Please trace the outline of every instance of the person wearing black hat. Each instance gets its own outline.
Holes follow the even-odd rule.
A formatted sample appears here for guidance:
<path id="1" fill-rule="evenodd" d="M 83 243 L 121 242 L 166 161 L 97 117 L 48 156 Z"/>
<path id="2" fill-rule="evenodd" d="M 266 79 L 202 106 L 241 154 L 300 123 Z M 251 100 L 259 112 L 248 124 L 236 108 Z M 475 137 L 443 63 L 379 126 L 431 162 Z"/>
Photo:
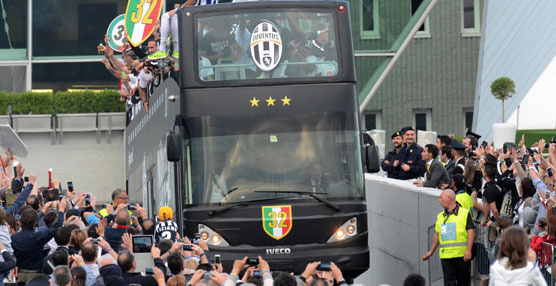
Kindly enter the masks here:
<path id="1" fill-rule="evenodd" d="M 381 164 L 382 169 L 387 172 L 387 177 L 390 178 L 399 179 L 400 163 L 399 157 L 400 151 L 402 147 L 402 137 L 400 132 L 396 131 L 391 137 L 392 140 L 393 150 L 387 153 L 384 159 Z"/>
<path id="2" fill-rule="evenodd" d="M 451 180 L 450 187 L 455 192 L 456 196 L 456 201 L 464 208 L 469 209 L 467 210 L 472 210 L 474 204 L 472 199 L 470 195 L 467 193 L 465 189 L 466 185 L 466 181 L 465 177 L 461 174 L 454 174 L 454 175 Z"/>
<path id="3" fill-rule="evenodd" d="M 422 159 L 421 154 L 424 149 L 415 142 L 416 137 L 415 131 L 413 127 L 404 127 L 401 132 L 405 143 L 405 147 L 401 148 L 400 156 L 399 156 L 401 165 L 400 166 L 400 179 L 404 180 L 411 179 L 415 179 L 424 175 L 425 169 L 425 163 Z"/>
<path id="4" fill-rule="evenodd" d="M 466 161 L 465 163 L 466 146 L 462 143 L 457 140 L 453 139 L 452 142 L 453 151 L 452 149 L 453 161 L 454 159 L 455 163 L 456 166 L 454 170 L 454 174 L 462 174 L 464 173 L 465 165 Z"/>

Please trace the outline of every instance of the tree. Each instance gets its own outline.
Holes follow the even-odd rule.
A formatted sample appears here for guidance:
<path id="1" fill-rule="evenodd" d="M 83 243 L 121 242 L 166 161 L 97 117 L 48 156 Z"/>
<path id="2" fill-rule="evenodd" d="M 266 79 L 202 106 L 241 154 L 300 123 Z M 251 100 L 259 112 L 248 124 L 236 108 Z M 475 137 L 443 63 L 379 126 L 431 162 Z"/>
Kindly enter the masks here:
<path id="1" fill-rule="evenodd" d="M 510 78 L 506 77 L 502 77 L 495 80 L 491 85 L 491 91 L 494 96 L 498 99 L 502 101 L 502 123 L 506 122 L 505 121 L 504 108 L 504 101 L 512 97 L 515 93 L 515 83 Z"/>

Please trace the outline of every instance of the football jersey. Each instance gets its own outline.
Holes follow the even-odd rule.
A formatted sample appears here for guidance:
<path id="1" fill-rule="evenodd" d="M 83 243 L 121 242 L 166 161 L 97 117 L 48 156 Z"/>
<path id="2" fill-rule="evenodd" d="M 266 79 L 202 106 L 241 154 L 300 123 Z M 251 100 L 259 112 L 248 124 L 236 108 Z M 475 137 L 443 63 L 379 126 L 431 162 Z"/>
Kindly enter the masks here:
<path id="1" fill-rule="evenodd" d="M 177 235 L 178 231 L 178 224 L 173 221 L 170 220 L 166 221 L 158 222 L 155 228 L 155 230 L 154 234 L 157 242 L 164 239 L 169 239 L 175 242 L 176 240 Z"/>

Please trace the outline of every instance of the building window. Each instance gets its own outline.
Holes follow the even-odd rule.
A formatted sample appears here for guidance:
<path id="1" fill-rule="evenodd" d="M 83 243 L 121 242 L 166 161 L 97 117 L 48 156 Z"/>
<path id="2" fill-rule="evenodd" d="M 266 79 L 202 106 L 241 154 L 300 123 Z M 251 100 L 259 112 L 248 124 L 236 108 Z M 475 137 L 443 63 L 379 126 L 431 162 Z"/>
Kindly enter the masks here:
<path id="1" fill-rule="evenodd" d="M 427 15 L 424 22 L 421 26 L 417 32 L 414 37 L 417 38 L 426 38 L 431 37 L 430 31 L 430 27 L 429 18 Z M 424 0 L 411 0 L 411 15 L 413 16 L 415 13 L 419 8 L 423 1 Z"/>
<path id="2" fill-rule="evenodd" d="M 27 10 L 27 5 L 28 1 L 0 1 L 0 60 L 6 60 L 10 61 L 27 59 Z"/>
<path id="3" fill-rule="evenodd" d="M 432 130 L 431 121 L 431 110 L 429 109 L 418 109 L 413 111 L 413 121 L 414 119 L 413 126 L 414 126 L 416 130 L 424 130 L 422 131 Z"/>
<path id="4" fill-rule="evenodd" d="M 380 129 L 382 128 L 381 119 L 381 114 L 378 110 L 374 112 L 369 112 L 364 114 L 364 125 L 365 123 L 364 130 L 370 131 L 368 130 Z"/>
<path id="5" fill-rule="evenodd" d="M 462 0 L 462 12 L 461 16 L 462 26 L 462 36 L 480 36 L 480 0 Z"/>
<path id="6" fill-rule="evenodd" d="M 96 48 L 99 43 L 103 42 L 103 36 L 106 32 L 107 26 L 117 15 L 125 13 L 125 6 L 119 1 L 113 0 L 98 2 L 100 1 L 88 1 L 59 0 L 55 1 L 33 1 L 33 21 L 32 25 L 33 39 L 33 57 L 84 56 L 98 55 Z"/>
<path id="7" fill-rule="evenodd" d="M 465 131 L 466 130 L 472 130 L 473 120 L 473 111 L 468 109 L 467 109 L 465 110 L 464 111 L 464 120 L 465 128 L 464 133 Z"/>
<path id="8" fill-rule="evenodd" d="M 378 9 L 379 5 L 379 0 L 359 0 L 360 2 L 361 8 L 359 9 L 360 13 L 360 37 L 363 39 L 380 39 L 379 28 L 379 13 Z"/>

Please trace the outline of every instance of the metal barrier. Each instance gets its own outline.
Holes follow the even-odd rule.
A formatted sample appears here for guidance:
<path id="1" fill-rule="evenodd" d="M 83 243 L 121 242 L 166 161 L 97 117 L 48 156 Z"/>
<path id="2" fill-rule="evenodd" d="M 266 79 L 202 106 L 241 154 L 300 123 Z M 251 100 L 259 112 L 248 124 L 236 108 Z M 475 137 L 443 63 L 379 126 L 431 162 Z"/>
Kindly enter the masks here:
<path id="1" fill-rule="evenodd" d="M 553 273 L 552 268 L 554 264 L 554 245 L 546 242 L 542 242 L 540 252 L 537 258 L 538 265 L 541 272 L 543 276 L 546 281 L 548 286 L 554 286 L 554 277 Z"/>
<path id="2" fill-rule="evenodd" d="M 429 278 L 428 280 L 430 285 L 439 280 L 443 279 L 443 275 L 442 268 L 439 256 L 436 252 L 428 259 L 428 266 Z M 434 238 L 435 230 L 435 225 L 433 225 L 428 228 L 428 245 L 431 246 Z"/>
<path id="3" fill-rule="evenodd" d="M 479 222 L 475 222 L 475 238 L 473 248 L 473 258 L 471 266 L 472 270 L 471 274 L 473 279 L 481 280 L 489 274 L 490 261 L 489 256 L 492 247 L 492 243 L 488 239 L 489 231 L 488 227 L 481 226 Z"/>

